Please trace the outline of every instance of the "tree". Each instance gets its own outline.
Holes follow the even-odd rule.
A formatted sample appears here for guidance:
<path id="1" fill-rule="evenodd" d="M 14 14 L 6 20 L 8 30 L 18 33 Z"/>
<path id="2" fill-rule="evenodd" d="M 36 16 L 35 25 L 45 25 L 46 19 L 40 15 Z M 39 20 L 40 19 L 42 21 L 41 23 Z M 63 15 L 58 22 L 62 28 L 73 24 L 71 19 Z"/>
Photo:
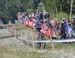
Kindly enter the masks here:
<path id="1" fill-rule="evenodd" d="M 33 4 L 32 0 L 0 0 L 0 17 L 3 17 L 7 19 L 11 19 L 12 17 L 12 16 L 16 15 L 17 12 L 20 11 L 24 12 L 26 9 L 31 8 L 32 8 L 32 2 Z"/>
<path id="2" fill-rule="evenodd" d="M 12 16 L 16 15 L 17 12 L 20 11 L 24 12 L 26 9 L 33 9 L 34 3 L 32 2 L 37 2 L 37 6 L 40 1 L 41 1 L 45 4 L 45 8 L 49 13 L 50 11 L 51 15 L 55 15 L 60 12 L 63 11 L 61 12 L 65 12 L 69 14 L 70 10 L 70 8 L 71 0 L 0 0 L 0 17 L 6 18 L 7 19 L 11 19 L 12 17 Z M 75 0 L 74 3 L 75 5 Z M 74 6 L 74 8 L 75 8 L 75 7 Z"/>

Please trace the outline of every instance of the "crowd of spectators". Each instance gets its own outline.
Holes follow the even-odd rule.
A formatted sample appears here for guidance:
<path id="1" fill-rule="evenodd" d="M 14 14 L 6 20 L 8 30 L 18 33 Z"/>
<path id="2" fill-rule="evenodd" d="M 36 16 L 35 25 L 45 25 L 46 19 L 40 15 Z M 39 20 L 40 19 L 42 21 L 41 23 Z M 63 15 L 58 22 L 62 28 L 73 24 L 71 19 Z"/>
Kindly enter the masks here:
<path id="1" fill-rule="evenodd" d="M 25 26 L 33 28 L 35 30 L 43 35 L 48 37 L 52 36 L 52 39 L 70 39 L 75 38 L 75 17 L 73 17 L 71 21 L 66 18 L 62 18 L 61 22 L 60 22 L 55 18 L 50 18 L 50 16 L 48 12 L 44 12 L 46 13 L 44 15 L 43 13 L 39 11 L 37 11 L 30 13 L 30 14 L 26 12 L 22 13 L 23 12 L 18 12 L 17 15 L 18 20 L 18 24 L 24 24 Z"/>

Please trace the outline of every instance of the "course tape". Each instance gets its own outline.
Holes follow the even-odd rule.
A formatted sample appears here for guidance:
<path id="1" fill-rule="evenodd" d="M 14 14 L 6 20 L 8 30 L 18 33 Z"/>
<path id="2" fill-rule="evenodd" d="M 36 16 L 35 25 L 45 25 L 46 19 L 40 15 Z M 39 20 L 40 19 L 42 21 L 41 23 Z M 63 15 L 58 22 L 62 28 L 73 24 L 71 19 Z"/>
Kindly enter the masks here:
<path id="1" fill-rule="evenodd" d="M 64 39 L 60 40 L 39 40 L 41 41 L 37 40 L 33 41 L 35 43 L 46 43 L 53 42 L 57 43 L 68 42 L 75 42 L 75 39 Z"/>

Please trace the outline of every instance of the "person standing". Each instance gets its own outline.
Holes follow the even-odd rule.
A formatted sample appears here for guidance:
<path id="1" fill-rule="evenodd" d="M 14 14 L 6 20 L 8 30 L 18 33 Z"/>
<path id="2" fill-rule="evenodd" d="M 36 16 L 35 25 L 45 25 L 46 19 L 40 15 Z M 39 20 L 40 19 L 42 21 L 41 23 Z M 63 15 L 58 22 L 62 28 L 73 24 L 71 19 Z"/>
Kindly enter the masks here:
<path id="1" fill-rule="evenodd" d="M 65 34 L 66 32 L 65 36 L 66 34 L 66 39 L 69 39 L 69 26 L 66 18 L 63 18 L 63 22 L 65 27 Z"/>
<path id="2" fill-rule="evenodd" d="M 74 39 L 75 37 L 75 17 L 73 17 L 72 24 L 72 35 Z"/>
<path id="3" fill-rule="evenodd" d="M 19 12 L 17 14 L 18 22 L 19 24 L 23 24 L 23 19 L 24 21 L 23 14 L 24 13 Z"/>
<path id="4" fill-rule="evenodd" d="M 64 22 L 62 21 L 60 29 L 62 30 L 60 30 L 61 32 L 60 31 L 61 39 L 65 39 L 66 38 L 65 27 Z"/>

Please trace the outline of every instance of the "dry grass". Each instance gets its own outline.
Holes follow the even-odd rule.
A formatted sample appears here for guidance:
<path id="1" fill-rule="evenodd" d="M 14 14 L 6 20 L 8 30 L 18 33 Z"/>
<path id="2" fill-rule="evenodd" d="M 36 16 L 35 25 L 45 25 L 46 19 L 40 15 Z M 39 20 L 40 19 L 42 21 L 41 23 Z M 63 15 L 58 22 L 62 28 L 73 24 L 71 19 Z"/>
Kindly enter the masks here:
<path id="1" fill-rule="evenodd" d="M 62 48 L 61 45 L 63 44 L 59 45 L 61 47 L 56 46 L 58 47 L 54 47 L 57 49 L 53 50 L 51 49 L 53 48 L 46 49 L 46 52 L 41 52 L 42 50 L 32 50 L 32 48 L 28 47 L 27 48 L 25 47 L 26 48 L 20 47 L 2 47 L 1 45 L 0 50 L 0 58 L 75 58 L 75 46 L 74 48 L 75 44 L 69 44 L 69 46 L 66 45 L 68 44 L 64 44 Z M 44 51 L 45 50 L 43 50 L 43 51 Z"/>
<path id="2" fill-rule="evenodd" d="M 28 50 L 25 48 L 15 48 L 5 47 L 1 47 L 0 50 L 0 58 L 35 58 L 39 57 L 39 54 L 35 52 Z"/>
<path id="3" fill-rule="evenodd" d="M 32 48 L 28 47 L 24 46 L 26 47 L 19 47 L 21 46 L 15 47 L 11 47 L 9 46 L 10 47 L 4 46 L 0 46 L 0 58 L 75 58 L 75 43 L 60 43 L 62 44 L 58 43 L 59 44 L 54 43 L 55 47 L 55 50 L 52 49 L 50 43 L 48 43 L 46 47 L 46 51 L 42 50 L 33 50 Z M 34 40 L 37 36 L 36 37 L 37 34 L 30 29 L 28 32 L 28 29 L 27 29 L 23 32 L 26 34 L 22 34 L 28 37 L 26 38 L 24 37 L 26 39 L 33 39 L 31 38 L 33 34 L 34 37 L 35 35 Z M 32 31 L 32 35 L 31 33 Z M 21 32 L 22 32 L 22 31 L 21 30 Z M 28 35 L 29 35 L 30 36 L 28 36 Z"/>

